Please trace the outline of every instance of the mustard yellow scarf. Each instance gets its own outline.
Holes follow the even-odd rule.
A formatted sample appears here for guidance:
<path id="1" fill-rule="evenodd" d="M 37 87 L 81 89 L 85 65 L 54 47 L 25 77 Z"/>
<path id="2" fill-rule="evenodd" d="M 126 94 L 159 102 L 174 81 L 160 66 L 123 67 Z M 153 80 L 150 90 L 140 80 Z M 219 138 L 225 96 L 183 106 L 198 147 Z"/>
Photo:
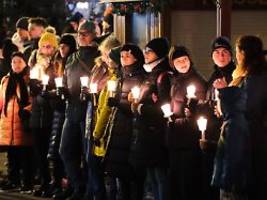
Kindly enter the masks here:
<path id="1" fill-rule="evenodd" d="M 233 70 L 232 77 L 233 79 L 229 85 L 230 86 L 238 86 L 247 75 L 248 74 L 247 70 L 243 67 L 239 65 L 238 65 L 234 71 Z"/>

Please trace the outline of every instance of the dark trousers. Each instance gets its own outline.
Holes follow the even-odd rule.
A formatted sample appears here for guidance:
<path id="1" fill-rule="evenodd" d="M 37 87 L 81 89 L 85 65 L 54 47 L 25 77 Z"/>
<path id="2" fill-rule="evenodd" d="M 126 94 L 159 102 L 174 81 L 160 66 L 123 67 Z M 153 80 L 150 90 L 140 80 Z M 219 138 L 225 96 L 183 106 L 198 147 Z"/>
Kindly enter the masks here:
<path id="1" fill-rule="evenodd" d="M 39 174 L 42 188 L 43 187 L 48 187 L 50 181 L 50 177 L 48 161 L 47 156 L 48 153 L 49 139 L 51 131 L 51 129 L 49 128 L 33 128 L 32 130 L 34 141 L 35 158 L 37 162 L 36 161 L 38 170 L 39 168 Z"/>
<path id="2" fill-rule="evenodd" d="M 8 180 L 15 184 L 19 185 L 21 184 L 27 187 L 31 187 L 32 185 L 32 160 L 33 156 L 32 151 L 32 147 L 30 146 L 24 146 L 12 147 L 13 146 L 9 147 L 7 151 L 8 165 Z"/>
<path id="3" fill-rule="evenodd" d="M 60 148 L 60 154 L 64 164 L 67 175 L 69 177 L 71 185 L 76 193 L 82 193 L 84 192 L 85 182 L 87 178 L 87 175 L 85 175 L 85 171 L 82 167 L 83 153 L 84 132 L 85 122 L 83 121 L 77 121 L 72 120 L 67 117 L 66 118 L 63 127 Z"/>
<path id="4" fill-rule="evenodd" d="M 197 151 L 191 150 L 178 150 L 176 151 L 170 151 L 169 156 L 170 161 L 169 178 L 169 187 L 170 191 L 169 192 L 170 200 L 189 200 L 202 199 L 201 196 L 201 153 Z"/>

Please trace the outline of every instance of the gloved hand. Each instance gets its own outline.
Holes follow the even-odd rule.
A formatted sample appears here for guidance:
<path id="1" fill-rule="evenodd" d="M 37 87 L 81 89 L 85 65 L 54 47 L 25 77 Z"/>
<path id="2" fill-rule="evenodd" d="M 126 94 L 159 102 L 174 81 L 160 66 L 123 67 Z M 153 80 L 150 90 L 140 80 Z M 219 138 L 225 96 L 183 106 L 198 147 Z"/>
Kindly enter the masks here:
<path id="1" fill-rule="evenodd" d="M 49 92 L 46 90 L 42 90 L 40 94 L 43 98 L 49 98 Z"/>
<path id="2" fill-rule="evenodd" d="M 194 98 L 192 98 L 188 100 L 187 105 L 188 110 L 190 114 L 189 116 L 195 115 L 196 113 L 198 103 L 198 99 Z"/>
<path id="3" fill-rule="evenodd" d="M 200 149 L 205 153 L 209 153 L 216 152 L 217 144 L 215 141 L 211 141 L 204 139 L 206 140 L 200 139 L 199 141 Z"/>
<path id="4" fill-rule="evenodd" d="M 36 96 L 41 92 L 42 88 L 41 81 L 40 81 L 36 79 L 30 79 L 29 83 L 31 95 Z"/>
<path id="5" fill-rule="evenodd" d="M 94 138 L 94 141 L 93 141 L 95 145 L 96 146 L 100 146 L 100 139 L 96 138 Z"/>
<path id="6" fill-rule="evenodd" d="M 22 119 L 29 119 L 31 115 L 30 111 L 24 109 L 20 109 L 18 113 L 19 117 Z"/>
<path id="7" fill-rule="evenodd" d="M 118 99 L 117 99 L 113 97 L 109 97 L 108 100 L 107 104 L 108 104 L 109 107 L 117 107 L 119 103 Z"/>
<path id="8" fill-rule="evenodd" d="M 89 88 L 87 87 L 82 87 L 81 89 L 81 93 L 87 96 L 90 95 L 89 90 Z"/>

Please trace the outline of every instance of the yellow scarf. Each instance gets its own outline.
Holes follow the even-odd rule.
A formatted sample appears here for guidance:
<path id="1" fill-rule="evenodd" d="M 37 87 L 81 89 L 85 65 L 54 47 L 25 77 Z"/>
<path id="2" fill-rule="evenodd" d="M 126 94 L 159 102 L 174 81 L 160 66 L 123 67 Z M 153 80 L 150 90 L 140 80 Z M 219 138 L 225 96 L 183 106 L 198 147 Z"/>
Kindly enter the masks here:
<path id="1" fill-rule="evenodd" d="M 245 67 L 243 67 L 239 65 L 238 65 L 234 71 L 233 70 L 232 77 L 233 79 L 229 85 L 230 86 L 238 86 L 247 75 L 247 73 L 248 73 L 246 69 L 243 68 Z"/>

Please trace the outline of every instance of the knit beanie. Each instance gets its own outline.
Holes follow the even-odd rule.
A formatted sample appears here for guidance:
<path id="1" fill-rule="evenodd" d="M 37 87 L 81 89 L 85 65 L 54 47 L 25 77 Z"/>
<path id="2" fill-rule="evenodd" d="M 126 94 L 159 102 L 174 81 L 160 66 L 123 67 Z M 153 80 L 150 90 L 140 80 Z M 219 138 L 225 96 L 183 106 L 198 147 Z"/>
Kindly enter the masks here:
<path id="1" fill-rule="evenodd" d="M 171 61 L 172 61 L 177 58 L 184 56 L 186 56 L 190 57 L 189 53 L 185 46 L 175 46 L 171 48 L 170 55 L 169 57 Z"/>
<path id="2" fill-rule="evenodd" d="M 91 33 L 95 33 L 95 25 L 92 21 L 88 20 L 85 21 L 81 24 L 79 26 L 78 31 L 85 30 Z"/>
<path id="3" fill-rule="evenodd" d="M 11 57 L 12 60 L 15 56 L 22 58 L 27 66 L 27 60 L 24 54 L 18 51 L 17 51 L 13 53 Z"/>
<path id="4" fill-rule="evenodd" d="M 46 33 L 43 33 L 38 43 L 39 48 L 44 44 L 42 43 L 46 43 L 44 42 L 51 44 L 54 48 L 58 48 L 58 42 L 57 38 L 55 34 L 48 32 L 44 32 Z"/>
<path id="5" fill-rule="evenodd" d="M 83 17 L 83 16 L 80 12 L 76 12 L 73 16 L 69 17 L 68 21 L 70 22 L 74 22 L 79 23 L 79 22 Z"/>
<path id="6" fill-rule="evenodd" d="M 138 62 L 143 63 L 144 63 L 144 58 L 142 50 L 136 45 L 130 43 L 123 45 L 123 47 L 121 48 L 121 52 L 123 51 L 127 51 L 131 53 L 137 60 Z"/>
<path id="7" fill-rule="evenodd" d="M 158 58 L 162 58 L 168 55 L 169 50 L 170 46 L 169 48 L 169 43 L 167 39 L 168 38 L 156 38 L 147 43 L 146 48 L 148 48 L 152 50 L 158 57 Z"/>
<path id="8" fill-rule="evenodd" d="M 70 50 L 70 52 L 74 52 L 76 49 L 76 45 L 77 47 L 76 41 L 73 35 L 68 34 L 64 34 L 61 38 L 59 42 L 59 44 L 65 44 L 69 46 Z"/>
<path id="9" fill-rule="evenodd" d="M 22 17 L 18 19 L 16 23 L 16 28 L 20 28 L 26 30 L 28 30 L 28 23 L 29 17 Z"/>
<path id="10" fill-rule="evenodd" d="M 212 47 L 211 45 L 212 52 L 219 48 L 223 48 L 227 49 L 232 55 L 232 48 L 230 42 L 228 38 L 223 36 L 219 36 L 221 37 L 217 37 L 212 43 Z"/>
<path id="11" fill-rule="evenodd" d="M 115 63 L 119 65 L 120 63 L 120 57 L 121 47 L 115 47 L 111 49 L 109 53 L 110 60 L 111 58 Z"/>

